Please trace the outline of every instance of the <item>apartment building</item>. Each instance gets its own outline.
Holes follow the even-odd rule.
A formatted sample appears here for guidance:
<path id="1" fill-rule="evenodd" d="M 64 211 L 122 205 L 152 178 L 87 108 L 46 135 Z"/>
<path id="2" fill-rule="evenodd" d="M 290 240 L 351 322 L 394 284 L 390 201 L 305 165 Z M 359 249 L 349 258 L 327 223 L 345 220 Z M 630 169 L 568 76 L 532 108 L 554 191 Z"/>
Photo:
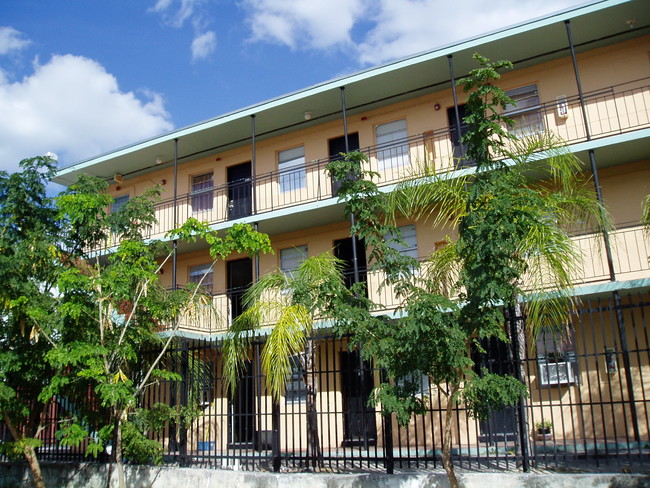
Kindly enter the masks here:
<path id="1" fill-rule="evenodd" d="M 259 343 L 252 352 L 248 371 L 234 399 L 221 387 L 219 347 L 229 325 L 241 311 L 241 294 L 261 274 L 278 269 L 289 271 L 304 257 L 331 251 L 352 266 L 352 242 L 335 181 L 330 180 L 324 166 L 342 152 L 359 148 L 369 156 L 369 169 L 378 172 L 381 190 L 388 192 L 421 163 L 433 164 L 440 173 L 470 172 L 461 143 L 465 94 L 453 84 L 477 66 L 471 56 L 476 52 L 492 59 L 509 59 L 515 64 L 497 83 L 518 103 L 507 110 L 520 134 L 549 130 L 561 137 L 582 162 L 616 223 L 605 244 L 599 232 L 575 234 L 575 241 L 584 254 L 584 263 L 574 280 L 582 305 L 567 337 L 541 337 L 525 361 L 530 397 L 520 407 L 494 413 L 488 422 L 475 422 L 459 405 L 454 433 L 454 455 L 469 462 L 506 464 L 527 457 L 540 463 L 573 462 L 578 459 L 641 460 L 650 453 L 650 354 L 647 331 L 650 326 L 650 239 L 640 224 L 642 199 L 650 193 L 650 10 L 644 0 L 606 0 L 589 4 L 323 83 L 83 161 L 60 170 L 55 181 L 69 185 L 82 172 L 110 181 L 109 193 L 115 198 L 112 210 L 157 183 L 164 189 L 150 237 L 159 239 L 190 216 L 209 223 L 219 231 L 239 222 L 251 223 L 271 237 L 275 253 L 255 259 L 242 255 L 218 263 L 201 284 L 212 293 L 217 314 L 186 320 L 177 336 L 184 351 L 204 360 L 206 377 L 186 379 L 201 391 L 201 416 L 179 436 L 164 439 L 168 455 L 177 454 L 187 462 L 257 466 L 281 456 L 285 464 L 298 467 L 306 459 L 305 388 L 298 363 L 282 404 L 274 409 L 259 369 Z M 323 329 L 317 340 L 317 376 L 320 440 L 324 459 L 334 467 L 394 463 L 433 465 L 439 460 L 444 393 L 423 379 L 422 394 L 429 396 L 430 411 L 403 428 L 366 403 L 381 374 L 347 347 L 345 339 L 333 338 Z M 160 279 L 168 287 L 199 281 L 212 264 L 205 243 L 178 242 L 177 260 L 164 266 Z M 442 243 L 448 230 L 433 228 L 426 221 L 400 221 L 408 255 L 424 259 Z M 378 313 L 390 313 L 398 304 L 377 273 L 366 273 L 366 251 L 361 244 L 356 250 L 359 267 L 370 297 L 382 306 Z M 497 346 L 487 352 L 481 363 L 501 368 L 508 352 Z M 534 424 L 551 421 L 553 431 L 537 433 Z M 173 401 L 169 389 L 157 396 Z M 271 449 L 273 436 L 279 436 L 277 449 Z"/>

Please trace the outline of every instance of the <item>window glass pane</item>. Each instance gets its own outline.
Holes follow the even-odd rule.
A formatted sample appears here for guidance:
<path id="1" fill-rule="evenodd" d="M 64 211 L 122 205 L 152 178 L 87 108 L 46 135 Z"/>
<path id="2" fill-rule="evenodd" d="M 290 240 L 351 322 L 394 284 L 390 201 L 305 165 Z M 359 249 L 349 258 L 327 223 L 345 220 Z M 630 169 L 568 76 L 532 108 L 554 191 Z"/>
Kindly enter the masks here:
<path id="1" fill-rule="evenodd" d="M 514 122 L 513 130 L 518 133 L 523 135 L 543 131 L 544 127 L 537 86 L 533 84 L 507 91 L 506 94 L 515 101 L 514 105 L 510 105 L 506 108 L 505 115 L 509 116 Z"/>
<path id="2" fill-rule="evenodd" d="M 285 386 L 285 394 L 287 402 L 296 403 L 301 402 L 305 402 L 307 397 L 307 388 L 304 379 L 304 370 L 302 364 L 302 355 L 295 355 L 290 358 L 291 364 L 291 374 Z"/>
<path id="3" fill-rule="evenodd" d="M 191 202 L 193 212 L 199 212 L 213 209 L 213 173 L 207 173 L 205 174 L 192 177 L 191 186 L 192 197 Z"/>
<path id="4" fill-rule="evenodd" d="M 281 192 L 286 192 L 298 190 L 306 187 L 306 175 L 304 151 L 304 146 L 298 147 L 278 152 L 279 183 Z"/>
<path id="5" fill-rule="evenodd" d="M 308 249 L 307 245 L 304 245 L 280 250 L 280 267 L 282 272 L 290 276 L 306 258 L 308 254 Z"/>
<path id="6" fill-rule="evenodd" d="M 376 139 L 377 149 L 378 167 L 380 171 L 390 168 L 410 164 L 408 143 L 404 143 L 400 144 L 399 141 L 406 139 L 408 136 L 405 119 L 401 119 L 396 121 L 380 124 L 376 126 Z"/>
<path id="7" fill-rule="evenodd" d="M 114 201 L 111 205 L 111 213 L 114 213 L 119 211 L 129 200 L 130 197 L 127 193 L 126 195 L 118 196 L 119 197 L 114 197 Z"/>
<path id="8" fill-rule="evenodd" d="M 390 234 L 386 235 L 385 238 L 389 247 L 398 251 L 402 254 L 417 259 L 418 256 L 416 229 L 414 224 L 407 225 L 398 227 L 401 234 L 401 239 L 404 243 L 393 241 L 394 237 Z"/>
<path id="9" fill-rule="evenodd" d="M 189 267 L 189 281 L 192 283 L 201 283 L 201 287 L 205 290 L 206 293 L 213 293 L 213 272 L 212 263 L 202 264 Z"/>

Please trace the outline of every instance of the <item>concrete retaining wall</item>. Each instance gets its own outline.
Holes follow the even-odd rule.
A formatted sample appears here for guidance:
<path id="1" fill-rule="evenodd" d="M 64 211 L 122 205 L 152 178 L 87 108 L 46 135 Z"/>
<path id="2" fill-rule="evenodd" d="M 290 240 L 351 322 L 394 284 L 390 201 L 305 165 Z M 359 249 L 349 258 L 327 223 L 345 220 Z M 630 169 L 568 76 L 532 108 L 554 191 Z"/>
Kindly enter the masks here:
<path id="1" fill-rule="evenodd" d="M 127 486 L 132 487 L 163 488 L 181 487 L 187 488 L 347 488 L 448 488 L 449 484 L 445 474 L 355 474 L 256 473 L 190 468 L 126 466 Z M 510 488 L 520 487 L 531 488 L 585 488 L 589 487 L 604 488 L 633 488 L 650 487 L 650 476 L 637 474 L 532 474 L 510 473 L 458 473 L 463 488 L 483 488 L 487 487 Z M 109 465 L 89 464 L 68 465 L 55 464 L 42 466 L 48 487 L 82 488 L 112 488 L 117 486 L 116 472 Z M 32 486 L 25 465 L 0 464 L 0 488 L 26 488 Z"/>

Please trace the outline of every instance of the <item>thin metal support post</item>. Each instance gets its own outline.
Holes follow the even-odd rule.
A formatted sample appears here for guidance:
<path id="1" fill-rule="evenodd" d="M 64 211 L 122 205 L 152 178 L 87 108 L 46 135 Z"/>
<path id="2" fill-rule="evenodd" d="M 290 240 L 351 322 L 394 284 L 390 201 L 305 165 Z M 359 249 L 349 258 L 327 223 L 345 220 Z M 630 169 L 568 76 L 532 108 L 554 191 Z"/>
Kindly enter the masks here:
<path id="1" fill-rule="evenodd" d="M 354 284 L 359 283 L 360 279 L 357 250 L 357 236 L 351 231 L 352 250 L 353 268 Z M 344 128 L 344 136 L 346 155 L 349 151 L 348 133 L 345 94 L 345 87 L 340 87 L 342 109 Z M 355 228 L 355 214 L 350 214 L 350 221 L 351 229 Z"/>
<path id="2" fill-rule="evenodd" d="M 591 140 L 591 136 L 586 108 L 580 78 L 578 66 L 571 31 L 570 20 L 565 20 L 565 25 L 567 33 L 573 66 L 579 97 L 586 135 L 587 140 Z"/>
<path id="3" fill-rule="evenodd" d="M 181 408 L 188 406 L 189 376 L 189 354 L 188 341 L 184 338 L 181 343 L 181 395 L 180 400 Z M 188 466 L 187 445 L 187 428 L 184 422 L 180 420 L 179 445 L 179 464 L 182 466 Z"/>
<path id="4" fill-rule="evenodd" d="M 257 214 L 257 197 L 256 178 L 257 174 L 256 167 L 256 128 L 255 123 L 256 119 L 256 115 L 252 113 L 251 118 L 251 143 L 252 151 L 251 164 L 252 182 L 251 180 L 252 188 L 252 208 L 253 214 Z"/>
<path id="5" fill-rule="evenodd" d="M 518 381 L 525 383 L 523 367 L 522 363 L 525 356 L 520 337 L 524 326 L 523 317 L 519 315 L 520 311 L 520 307 L 510 307 L 508 310 L 512 351 L 512 359 Z M 517 414 L 519 441 L 521 451 L 522 463 L 522 468 L 524 472 L 530 472 L 530 456 L 531 448 L 528 434 L 529 430 L 527 413 L 526 409 L 527 405 L 524 397 L 520 396 L 517 406 Z"/>
<path id="6" fill-rule="evenodd" d="M 174 138 L 174 152 L 173 175 L 173 226 L 175 230 L 178 226 L 178 190 L 177 186 L 178 174 L 178 138 Z M 173 241 L 172 270 L 172 289 L 177 289 L 177 254 L 178 242 L 176 238 Z"/>
<path id="7" fill-rule="evenodd" d="M 455 117 L 455 122 L 458 139 L 461 150 L 461 158 L 465 158 L 465 154 L 464 145 L 460 142 L 461 134 L 461 125 L 459 109 L 456 87 L 456 81 L 454 73 L 453 62 L 453 55 L 449 54 L 448 56 L 448 62 L 450 74 L 452 92 L 453 96 Z"/>
<path id="8" fill-rule="evenodd" d="M 279 402 L 274 399 L 272 401 L 272 445 L 273 467 L 273 472 L 279 472 L 281 467 L 280 438 L 280 407 Z"/>
<path id="9" fill-rule="evenodd" d="M 622 311 L 622 300 L 619 292 L 616 289 L 613 293 L 616 321 L 623 359 L 627 386 L 628 400 L 630 404 L 630 411 L 634 433 L 635 441 L 639 443 L 640 437 L 633 381 L 631 369 L 631 363 L 627 340 L 627 336 L 624 317 Z M 613 257 L 609 235 L 607 229 L 603 227 L 601 230 L 603 234 L 606 255 L 611 282 L 616 282 L 616 274 L 613 262 Z M 603 205 L 603 200 L 594 150 L 589 150 L 590 163 L 594 182 L 597 199 L 601 206 Z"/>
<path id="10" fill-rule="evenodd" d="M 384 462 L 387 475 L 388 474 L 394 474 L 394 461 L 393 430 L 392 415 L 390 412 L 386 412 L 382 410 L 384 436 Z M 388 378 L 385 369 L 381 369 L 381 381 L 387 384 Z"/>

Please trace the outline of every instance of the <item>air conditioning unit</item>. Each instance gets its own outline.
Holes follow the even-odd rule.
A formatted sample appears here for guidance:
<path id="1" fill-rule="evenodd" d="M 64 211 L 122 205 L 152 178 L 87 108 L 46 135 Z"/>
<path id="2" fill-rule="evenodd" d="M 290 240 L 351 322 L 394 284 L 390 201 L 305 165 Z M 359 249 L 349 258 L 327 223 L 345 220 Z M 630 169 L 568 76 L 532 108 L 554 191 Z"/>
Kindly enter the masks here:
<path id="1" fill-rule="evenodd" d="M 548 362 L 543 359 L 539 359 L 539 377 L 540 385 L 544 386 L 548 386 L 566 384 L 572 384 L 576 382 L 574 373 L 573 364 L 569 362 Z"/>

